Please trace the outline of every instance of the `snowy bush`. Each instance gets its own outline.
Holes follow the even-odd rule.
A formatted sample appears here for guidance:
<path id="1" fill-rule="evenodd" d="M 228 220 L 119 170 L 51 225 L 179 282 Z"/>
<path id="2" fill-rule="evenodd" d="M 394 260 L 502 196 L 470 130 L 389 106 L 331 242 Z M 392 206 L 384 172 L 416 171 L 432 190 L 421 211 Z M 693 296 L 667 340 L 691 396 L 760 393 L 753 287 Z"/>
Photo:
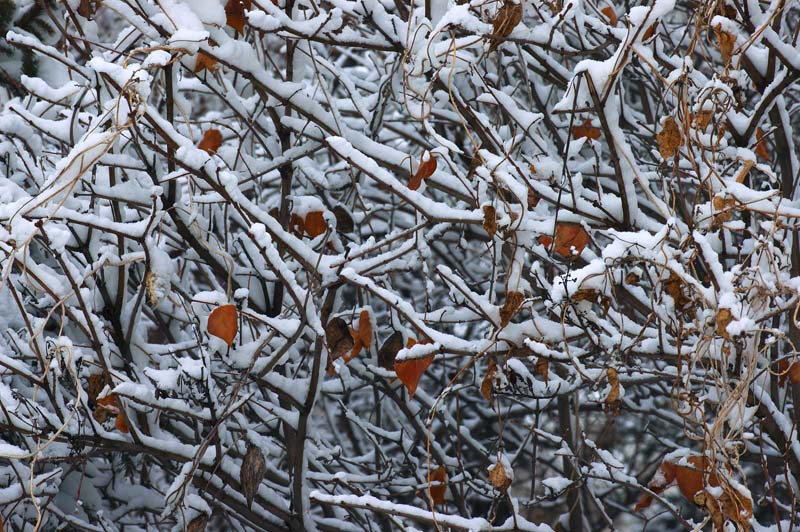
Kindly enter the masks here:
<path id="1" fill-rule="evenodd" d="M 321 530 L 791 530 L 798 520 L 800 365 L 800 261 L 797 140 L 800 4 L 792 2 L 650 0 L 640 7 L 616 0 L 393 1 L 382 0 L 43 0 L 0 5 L 5 10 L 0 121 L 0 514 L 8 530 Z"/>

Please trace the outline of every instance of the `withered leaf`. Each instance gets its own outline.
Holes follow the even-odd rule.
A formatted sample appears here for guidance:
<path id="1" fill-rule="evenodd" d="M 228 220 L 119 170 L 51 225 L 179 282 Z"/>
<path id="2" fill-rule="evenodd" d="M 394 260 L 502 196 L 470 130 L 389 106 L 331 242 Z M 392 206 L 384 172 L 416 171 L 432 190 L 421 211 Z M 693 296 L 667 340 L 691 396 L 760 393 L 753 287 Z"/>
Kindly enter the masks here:
<path id="1" fill-rule="evenodd" d="M 289 220 L 289 231 L 300 238 L 305 232 L 305 224 L 304 219 L 295 213 L 291 213 Z"/>
<path id="2" fill-rule="evenodd" d="M 493 400 L 494 381 L 497 368 L 496 362 L 492 359 L 489 359 L 487 366 L 487 370 L 480 388 L 481 393 L 487 400 L 491 404 Z"/>
<path id="3" fill-rule="evenodd" d="M 730 335 L 727 331 L 727 326 L 732 322 L 733 318 L 731 311 L 727 307 L 719 310 L 716 316 L 716 331 L 718 335 L 726 339 L 730 339 Z"/>
<path id="4" fill-rule="evenodd" d="M 412 399 L 414 395 L 421 377 L 434 360 L 436 355 L 432 354 L 425 357 L 416 359 L 398 361 L 394 361 L 394 370 L 398 377 L 405 386 L 409 393 L 409 398 Z M 409 348 L 418 343 L 415 339 L 409 338 L 405 347 Z M 428 342 L 419 342 L 423 344 Z"/>
<path id="5" fill-rule="evenodd" d="M 443 504 L 445 501 L 447 472 L 444 467 L 441 466 L 432 472 L 429 472 L 428 477 L 428 483 L 429 485 L 428 490 L 431 499 L 435 505 Z M 435 485 L 434 483 L 439 483 Z"/>
<path id="6" fill-rule="evenodd" d="M 372 329 L 369 312 L 366 310 L 362 310 L 359 317 L 358 329 L 348 329 L 353 340 L 353 346 L 349 354 L 344 356 L 344 361 L 347 362 L 353 358 L 364 348 L 369 348 L 372 340 Z"/>
<path id="7" fill-rule="evenodd" d="M 321 211 L 314 211 L 307 214 L 304 221 L 304 228 L 306 233 L 313 238 L 325 233 L 327 229 L 327 225 L 324 219 L 323 212 Z"/>
<path id="8" fill-rule="evenodd" d="M 186 528 L 186 532 L 205 532 L 206 527 L 208 522 L 208 515 L 204 513 L 193 518 L 188 524 Z"/>
<path id="9" fill-rule="evenodd" d="M 379 366 L 390 371 L 394 368 L 394 361 L 397 354 L 403 347 L 403 334 L 399 331 L 394 331 L 384 342 L 378 352 L 378 362 Z"/>
<path id="10" fill-rule="evenodd" d="M 435 171 L 437 167 L 437 160 L 433 155 L 426 151 L 419 165 L 417 172 L 414 174 L 409 182 L 408 188 L 411 190 L 415 190 L 419 189 L 423 181 L 431 176 Z"/>
<path id="11" fill-rule="evenodd" d="M 591 119 L 586 119 L 582 125 L 576 126 L 572 129 L 574 139 L 587 138 L 594 140 L 598 140 L 601 136 L 601 132 L 599 128 L 592 126 L 592 123 Z"/>
<path id="12" fill-rule="evenodd" d="M 80 0 L 77 10 L 78 14 L 86 19 L 91 20 L 99 8 L 102 3 L 101 0 Z"/>
<path id="13" fill-rule="evenodd" d="M 212 72 L 216 71 L 218 67 L 217 61 L 212 57 L 206 53 L 201 51 L 197 56 L 195 66 L 193 72 L 196 74 L 201 72 L 206 69 Z"/>
<path id="14" fill-rule="evenodd" d="M 205 151 L 210 155 L 215 154 L 221 145 L 223 138 L 220 131 L 217 129 L 210 129 L 205 131 L 201 140 L 198 145 L 198 149 Z"/>
<path id="15" fill-rule="evenodd" d="M 786 359 L 783 359 L 778 362 L 778 382 L 780 386 L 784 385 L 787 379 L 793 384 L 797 384 L 800 383 L 800 362 L 794 361 L 791 362 Z"/>
<path id="16" fill-rule="evenodd" d="M 607 372 L 607 376 L 610 387 L 610 391 L 604 401 L 607 404 L 611 404 L 615 403 L 619 400 L 619 396 L 620 392 L 619 387 L 618 373 L 616 369 L 612 368 L 608 368 Z"/>
<path id="17" fill-rule="evenodd" d="M 673 157 L 676 152 L 683 144 L 683 138 L 677 123 L 674 118 L 670 116 L 664 120 L 662 130 L 656 135 L 656 139 L 661 156 L 665 159 Z"/>
<path id="18" fill-rule="evenodd" d="M 87 380 L 87 397 L 89 406 L 94 407 L 97 401 L 97 397 L 109 382 L 105 377 L 103 373 L 93 373 L 95 374 L 90 374 Z"/>
<path id="19" fill-rule="evenodd" d="M 505 327 L 519 310 L 525 298 L 521 292 L 511 291 L 506 293 L 505 301 L 500 310 L 500 316 L 501 320 L 500 323 L 501 327 Z"/>
<path id="20" fill-rule="evenodd" d="M 497 216 L 495 207 L 488 205 L 484 205 L 482 209 L 484 217 L 483 222 L 483 226 L 484 230 L 488 233 L 490 237 L 494 237 L 497 231 Z"/>
<path id="21" fill-rule="evenodd" d="M 244 33 L 244 28 L 246 21 L 245 11 L 252 9 L 252 0 L 228 0 L 225 6 L 226 21 L 227 25 L 233 28 L 239 33 Z"/>
<path id="22" fill-rule="evenodd" d="M 508 490 L 512 482 L 511 477 L 500 459 L 498 459 L 494 465 L 490 469 L 488 475 L 489 481 L 494 488 L 504 493 Z"/>
<path id="23" fill-rule="evenodd" d="M 618 21 L 616 13 L 611 6 L 607 6 L 601 9 L 601 13 L 609 20 L 611 26 L 616 26 Z"/>
<path id="24" fill-rule="evenodd" d="M 635 272 L 628 272 L 625 277 L 625 284 L 634 285 L 635 285 L 639 283 L 641 279 L 639 274 Z"/>
<path id="25" fill-rule="evenodd" d="M 672 297 L 677 308 L 681 309 L 689 302 L 689 298 L 685 294 L 683 289 L 684 283 L 682 279 L 675 273 L 671 272 L 669 277 L 663 284 L 663 288 L 666 293 Z"/>
<path id="26" fill-rule="evenodd" d="M 517 3 L 513 0 L 505 0 L 503 6 L 497 13 L 493 22 L 493 29 L 492 42 L 489 48 L 489 52 L 493 52 L 502 41 L 500 39 L 507 37 L 519 23 L 522 20 L 523 10 L 521 3 Z"/>
<path id="27" fill-rule="evenodd" d="M 537 375 L 541 376 L 545 383 L 549 383 L 549 359 L 542 357 L 538 357 L 535 363 L 534 370 Z"/>
<path id="28" fill-rule="evenodd" d="M 326 340 L 330 360 L 335 360 L 345 355 L 350 352 L 354 345 L 354 340 L 350 333 L 350 329 L 347 323 L 340 317 L 331 318 L 325 328 Z"/>
<path id="29" fill-rule="evenodd" d="M 208 333 L 224 340 L 230 346 L 232 346 L 238 331 L 238 312 L 236 306 L 232 304 L 228 304 L 219 306 L 212 311 L 208 318 L 207 327 Z"/>
<path id="30" fill-rule="evenodd" d="M 652 25 L 647 28 L 644 33 L 642 39 L 644 41 L 646 41 L 652 38 L 655 34 L 656 33 L 659 22 L 655 21 Z"/>
<path id="31" fill-rule="evenodd" d="M 258 491 L 258 489 L 266 474 L 266 464 L 263 454 L 259 448 L 249 443 L 240 468 L 240 483 L 244 494 L 247 500 L 248 508 L 252 507 L 252 503 Z"/>
<path id="32" fill-rule="evenodd" d="M 554 253 L 568 260 L 572 260 L 578 256 L 590 241 L 589 235 L 580 223 L 568 222 L 558 222 L 555 227 L 555 240 L 553 248 Z M 553 239 L 545 235 L 539 236 L 539 242 L 548 247 L 553 243 Z"/>
<path id="33" fill-rule="evenodd" d="M 758 128 L 756 131 L 756 140 L 755 153 L 763 159 L 769 159 L 770 155 L 765 134 L 762 128 Z"/>
<path id="34" fill-rule="evenodd" d="M 726 66 L 730 64 L 732 58 L 734 46 L 736 42 L 736 38 L 735 34 L 730 33 L 722 29 L 722 25 L 718 25 L 713 29 L 718 44 L 723 63 Z"/>
<path id="35" fill-rule="evenodd" d="M 535 191 L 532 187 L 529 187 L 528 190 L 527 200 L 527 204 L 528 210 L 534 209 L 538 204 L 541 198 L 541 196 L 537 193 Z"/>
<path id="36" fill-rule="evenodd" d="M 333 213 L 336 220 L 336 228 L 339 233 L 350 233 L 354 231 L 354 222 L 352 217 L 347 209 L 340 205 L 338 205 L 333 208 Z"/>

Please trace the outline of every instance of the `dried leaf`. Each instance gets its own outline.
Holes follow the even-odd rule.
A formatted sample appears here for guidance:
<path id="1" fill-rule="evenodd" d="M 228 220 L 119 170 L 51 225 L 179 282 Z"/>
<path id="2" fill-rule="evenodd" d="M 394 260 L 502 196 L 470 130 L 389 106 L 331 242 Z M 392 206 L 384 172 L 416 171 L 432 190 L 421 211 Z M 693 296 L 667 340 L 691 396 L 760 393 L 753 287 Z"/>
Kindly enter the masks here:
<path id="1" fill-rule="evenodd" d="M 713 31 L 718 43 L 721 56 L 724 64 L 729 65 L 731 61 L 736 40 L 736 35 L 723 30 L 721 25 L 717 25 Z"/>
<path id="2" fill-rule="evenodd" d="M 573 127 L 572 131 L 573 133 L 573 138 L 577 139 L 584 138 L 588 138 L 594 140 L 598 140 L 601 136 L 601 132 L 599 128 L 592 126 L 592 122 L 591 119 L 586 119 L 582 125 Z"/>
<path id="3" fill-rule="evenodd" d="M 722 308 L 724 309 L 720 309 L 716 316 L 716 331 L 718 335 L 724 338 L 729 340 L 730 336 L 726 329 L 733 319 L 731 311 L 726 308 Z"/>
<path id="4" fill-rule="evenodd" d="M 678 149 L 683 145 L 683 138 L 677 123 L 674 118 L 670 116 L 664 120 L 662 130 L 656 135 L 656 139 L 661 156 L 665 159 L 673 157 Z"/>
<path id="5" fill-rule="evenodd" d="M 509 475 L 500 459 L 498 459 L 494 465 L 489 469 L 488 478 L 494 488 L 504 493 L 506 493 L 512 482 L 511 476 Z"/>
<path id="6" fill-rule="evenodd" d="M 653 37 L 656 33 L 659 22 L 655 21 L 652 25 L 647 28 L 643 35 L 642 40 L 646 41 Z"/>
<path id="7" fill-rule="evenodd" d="M 725 198 L 720 195 L 718 195 L 713 198 L 712 203 L 714 210 L 717 211 L 713 215 L 712 225 L 716 227 L 723 223 L 731 220 L 735 203 L 735 198 Z"/>
<path id="8" fill-rule="evenodd" d="M 527 202 L 527 206 L 528 210 L 534 209 L 538 204 L 541 198 L 538 193 L 537 194 L 533 188 L 529 187 L 528 189 Z"/>
<path id="9" fill-rule="evenodd" d="M 616 26 L 618 21 L 617 16 L 614 10 L 611 6 L 607 6 L 601 9 L 601 13 L 609 20 L 611 26 Z"/>
<path id="10" fill-rule="evenodd" d="M 756 138 L 755 153 L 763 159 L 769 159 L 770 155 L 765 136 L 765 134 L 762 128 L 758 128 L 756 131 Z"/>
<path id="11" fill-rule="evenodd" d="M 242 462 L 239 475 L 240 483 L 243 493 L 247 500 L 248 508 L 252 508 L 252 503 L 265 476 L 267 468 L 263 454 L 259 448 L 252 444 L 248 444 L 247 450 Z"/>
<path id="12" fill-rule="evenodd" d="M 641 279 L 639 275 L 635 272 L 630 272 L 626 274 L 625 279 L 625 283 L 631 285 L 635 285 L 639 283 Z"/>
<path id="13" fill-rule="evenodd" d="M 503 6 L 497 13 L 493 22 L 493 30 L 492 41 L 489 48 L 489 52 L 493 52 L 502 41 L 501 39 L 507 37 L 520 22 L 523 14 L 523 9 L 521 3 L 516 3 L 512 0 L 505 0 Z"/>
<path id="14" fill-rule="evenodd" d="M 335 317 L 329 321 L 325 328 L 326 342 L 329 353 L 329 364 L 333 361 L 349 353 L 354 346 L 354 340 L 350 333 L 350 329 L 346 322 L 340 317 Z M 329 365 L 329 374 L 332 370 L 332 365 Z"/>
<path id="15" fill-rule="evenodd" d="M 340 205 L 338 205 L 333 208 L 333 213 L 336 220 L 336 230 L 341 233 L 350 233 L 354 231 L 354 222 L 352 217 L 347 209 Z"/>
<path id="16" fill-rule="evenodd" d="M 289 219 L 289 231 L 298 237 L 302 237 L 305 232 L 305 223 L 302 217 L 292 212 Z"/>
<path id="17" fill-rule="evenodd" d="M 545 383 L 549 383 L 549 359 L 542 357 L 538 357 L 535 363 L 534 368 L 534 372 L 538 375 L 542 377 Z"/>
<path id="18" fill-rule="evenodd" d="M 239 33 L 244 33 L 244 27 L 246 20 L 245 11 L 252 9 L 252 0 L 228 0 L 225 6 L 225 11 L 227 19 L 226 24 L 234 29 Z"/>
<path id="19" fill-rule="evenodd" d="M 500 316 L 501 320 L 500 322 L 501 328 L 506 326 L 519 310 L 525 298 L 521 292 L 511 291 L 506 293 L 505 301 L 500 310 Z"/>
<path id="20" fill-rule="evenodd" d="M 378 363 L 380 367 L 389 370 L 393 369 L 394 365 L 394 361 L 398 353 L 403 347 L 403 335 L 400 331 L 396 331 L 383 343 L 378 352 Z"/>
<path id="21" fill-rule="evenodd" d="M 579 256 L 582 251 L 590 241 L 589 235 L 580 223 L 569 222 L 558 222 L 555 227 L 555 243 L 553 248 L 553 252 L 558 255 L 569 260 Z M 544 235 L 539 238 L 540 243 L 544 244 L 543 239 Z M 552 244 L 552 239 L 546 245 Z M 573 255 L 573 247 L 575 252 Z"/>
<path id="22" fill-rule="evenodd" d="M 428 477 L 428 489 L 429 495 L 435 506 L 445 502 L 447 472 L 444 467 L 441 466 L 432 472 L 429 472 Z M 440 483 L 436 485 L 431 485 L 436 482 Z"/>
<path id="23" fill-rule="evenodd" d="M 684 283 L 682 279 L 678 275 L 671 271 L 669 278 L 663 283 L 663 288 L 666 293 L 673 298 L 676 308 L 681 309 L 689 302 L 689 298 L 685 294 L 683 289 Z"/>
<path id="24" fill-rule="evenodd" d="M 348 362 L 358 354 L 364 348 L 369 348 L 372 340 L 372 329 L 369 312 L 366 309 L 360 312 L 358 330 L 350 328 L 349 332 L 353 340 L 353 346 L 349 354 L 344 356 L 344 361 Z"/>
<path id="25" fill-rule="evenodd" d="M 600 296 L 600 292 L 598 290 L 589 288 L 590 289 L 580 289 L 574 292 L 570 297 L 573 301 L 580 302 L 580 301 L 597 302 Z"/>
<path id="26" fill-rule="evenodd" d="M 437 167 L 437 160 L 433 155 L 426 151 L 423 155 L 416 173 L 414 174 L 409 182 L 408 188 L 411 190 L 415 190 L 419 189 L 423 181 L 431 176 L 435 171 Z"/>
<path id="27" fill-rule="evenodd" d="M 206 53 L 201 51 L 197 56 L 195 66 L 193 72 L 196 74 L 201 72 L 206 69 L 212 72 L 216 71 L 218 67 L 217 61 L 212 57 Z"/>
<path id="28" fill-rule="evenodd" d="M 207 326 L 208 333 L 222 339 L 230 346 L 232 346 L 238 331 L 238 312 L 235 305 L 231 304 L 218 306 L 209 314 Z"/>
<path id="29" fill-rule="evenodd" d="M 327 225 L 324 219 L 323 212 L 321 211 L 314 211 L 307 214 L 304 221 L 304 227 L 305 231 L 310 237 L 314 238 L 325 233 L 327 230 Z"/>
<path id="30" fill-rule="evenodd" d="M 778 362 L 778 382 L 780 386 L 784 385 L 787 379 L 793 384 L 797 384 L 800 383 L 800 362 L 794 361 L 790 363 L 787 359 L 783 359 Z"/>
<path id="31" fill-rule="evenodd" d="M 419 382 L 424 372 L 431 365 L 435 357 L 433 353 L 425 357 L 416 359 L 399 361 L 395 360 L 394 365 L 394 370 L 398 377 L 408 390 L 410 399 L 413 398 Z M 407 347 L 411 347 L 418 342 L 410 338 L 407 343 Z"/>
<path id="32" fill-rule="evenodd" d="M 90 374 L 87 381 L 87 397 L 89 406 L 94 407 L 97 402 L 97 397 L 109 382 L 102 373 L 97 373 L 93 374 Z"/>
<path id="33" fill-rule="evenodd" d="M 480 391 L 490 404 L 493 403 L 493 398 L 494 380 L 497 367 L 496 363 L 493 358 L 489 360 L 486 373 L 480 387 Z"/>
<path id="34" fill-rule="evenodd" d="M 128 433 L 129 431 L 127 422 L 125 418 L 125 415 L 121 410 L 117 415 L 115 422 L 115 429 L 122 433 Z"/>
<path id="35" fill-rule="evenodd" d="M 610 387 L 610 391 L 604 401 L 605 403 L 610 405 L 618 402 L 620 393 L 619 389 L 619 385 L 618 374 L 617 370 L 613 368 L 608 368 L 607 372 L 607 376 Z"/>
<path id="36" fill-rule="evenodd" d="M 713 116 L 713 111 L 709 110 L 702 110 L 697 113 L 694 117 L 694 122 L 697 128 L 698 128 L 702 131 L 704 131 L 710 123 Z"/>
<path id="37" fill-rule="evenodd" d="M 77 10 L 78 14 L 86 19 L 91 20 L 98 10 L 102 3 L 101 0 L 80 0 Z"/>
<path id="38" fill-rule="evenodd" d="M 186 528 L 186 532 L 205 532 L 206 527 L 208 522 L 208 515 L 203 513 L 197 516 L 191 520 L 188 524 Z"/>
<path id="39" fill-rule="evenodd" d="M 221 133 L 218 129 L 210 129 L 205 131 L 201 140 L 198 146 L 199 149 L 205 151 L 210 155 L 214 155 L 220 147 L 223 139 Z"/>
<path id="40" fill-rule="evenodd" d="M 484 205 L 482 209 L 484 217 L 483 222 L 483 226 L 484 230 L 488 233 L 490 237 L 494 237 L 497 231 L 497 216 L 495 207 L 488 205 Z"/>

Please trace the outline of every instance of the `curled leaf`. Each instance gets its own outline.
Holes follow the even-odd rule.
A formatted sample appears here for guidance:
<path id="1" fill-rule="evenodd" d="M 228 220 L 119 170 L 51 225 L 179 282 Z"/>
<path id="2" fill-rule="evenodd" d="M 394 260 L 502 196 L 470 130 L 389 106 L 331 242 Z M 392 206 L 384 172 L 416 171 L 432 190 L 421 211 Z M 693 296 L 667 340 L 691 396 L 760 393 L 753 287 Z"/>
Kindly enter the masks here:
<path id="1" fill-rule="evenodd" d="M 611 26 L 616 26 L 618 21 L 616 13 L 611 6 L 607 6 L 601 9 L 601 13 L 608 19 Z"/>
<path id="2" fill-rule="evenodd" d="M 255 445 L 249 444 L 240 469 L 240 473 L 239 477 L 242 490 L 247 500 L 248 508 L 252 507 L 252 503 L 260 485 L 264 478 L 266 473 L 266 465 L 263 454 Z"/>
<path id="3" fill-rule="evenodd" d="M 722 59 L 725 65 L 729 65 L 732 58 L 734 46 L 736 42 L 736 35 L 723 30 L 721 25 L 717 25 L 713 31 L 716 38 Z"/>
<path id="4" fill-rule="evenodd" d="M 523 13 L 522 4 L 513 0 L 505 0 L 504 4 L 497 13 L 493 22 L 492 42 L 489 48 L 490 53 L 501 43 L 503 38 L 507 37 L 519 23 L 521 21 Z"/>
<path id="5" fill-rule="evenodd" d="M 208 333 L 225 341 L 229 346 L 233 345 L 238 329 L 238 312 L 235 305 L 231 304 L 219 306 L 212 311 L 209 316 L 207 326 Z"/>
<path id="6" fill-rule="evenodd" d="M 497 231 L 497 216 L 495 207 L 488 205 L 484 205 L 482 209 L 484 217 L 483 222 L 483 226 L 484 230 L 488 233 L 490 237 L 494 237 Z"/>
<path id="7" fill-rule="evenodd" d="M 541 376 L 545 383 L 548 383 L 549 379 L 549 359 L 542 357 L 538 357 L 535 363 L 534 371 L 537 375 Z"/>
<path id="8" fill-rule="evenodd" d="M 340 317 L 331 318 L 325 328 L 326 344 L 329 352 L 328 365 L 328 371 L 329 375 L 333 375 L 333 368 L 332 361 L 337 359 L 349 353 L 354 346 L 354 340 L 350 333 L 350 329 L 347 323 Z"/>
<path id="9" fill-rule="evenodd" d="M 489 360 L 486 373 L 480 387 L 481 394 L 491 403 L 493 402 L 493 398 L 494 380 L 497 367 L 496 363 L 493 358 Z"/>
<path id="10" fill-rule="evenodd" d="M 246 21 L 245 11 L 252 9 L 252 0 L 228 0 L 225 6 L 226 21 L 227 25 L 235 29 L 239 33 L 244 33 L 244 28 Z"/>
<path id="11" fill-rule="evenodd" d="M 419 165 L 417 172 L 414 174 L 409 182 L 408 187 L 411 190 L 415 190 L 419 189 L 423 181 L 431 176 L 435 171 L 437 167 L 437 163 L 436 159 L 433 155 L 426 151 L 423 155 L 423 157 Z"/>
<path id="12" fill-rule="evenodd" d="M 797 384 L 800 383 L 800 362 L 794 361 L 791 362 L 786 359 L 781 359 L 778 363 L 778 382 L 780 386 L 784 385 L 787 379 L 793 384 Z"/>
<path id="13" fill-rule="evenodd" d="M 364 348 L 369 348 L 372 340 L 372 329 L 369 312 L 366 310 L 362 310 L 359 317 L 358 329 L 348 329 L 353 340 L 353 346 L 349 354 L 344 356 L 344 361 L 347 362 L 353 358 Z"/>
<path id="14" fill-rule="evenodd" d="M 511 291 L 506 294 L 505 302 L 500 310 L 500 323 L 501 327 L 505 327 L 519 310 L 520 309 L 525 298 L 521 292 Z"/>
<path id="15" fill-rule="evenodd" d="M 201 72 L 206 69 L 212 72 L 216 71 L 218 67 L 217 61 L 212 57 L 206 53 L 201 51 L 197 56 L 195 66 L 193 72 L 196 74 Z"/>
<path id="16" fill-rule="evenodd" d="M 206 527 L 208 522 L 208 514 L 202 513 L 191 520 L 188 524 L 186 528 L 186 532 L 205 532 Z"/>
<path id="17" fill-rule="evenodd" d="M 512 477 L 509 472 L 507 472 L 502 460 L 498 459 L 489 469 L 488 474 L 489 481 L 494 488 L 504 493 L 506 493 L 512 482 Z"/>
<path id="18" fill-rule="evenodd" d="M 677 123 L 674 118 L 670 116 L 664 120 L 662 130 L 656 135 L 656 139 L 661 156 L 665 159 L 673 157 L 677 151 L 683 144 L 683 138 Z"/>
<path id="19" fill-rule="evenodd" d="M 769 159 L 770 155 L 769 150 L 767 145 L 766 136 L 762 128 L 758 128 L 756 131 L 756 138 L 755 153 L 763 159 Z"/>
<path id="20" fill-rule="evenodd" d="M 607 372 L 607 376 L 610 387 L 610 391 L 604 401 L 607 404 L 611 405 L 616 403 L 619 401 L 620 389 L 617 370 L 613 368 L 608 368 Z"/>
<path id="21" fill-rule="evenodd" d="M 403 347 L 403 335 L 400 331 L 396 331 L 383 343 L 378 352 L 378 363 L 380 367 L 389 370 L 393 369 L 394 365 L 394 361 L 398 353 Z"/>
<path id="22" fill-rule="evenodd" d="M 716 331 L 718 335 L 726 339 L 730 339 L 730 335 L 727 331 L 727 326 L 732 322 L 733 318 L 731 311 L 726 308 L 722 308 L 724 309 L 720 309 L 716 316 Z"/>

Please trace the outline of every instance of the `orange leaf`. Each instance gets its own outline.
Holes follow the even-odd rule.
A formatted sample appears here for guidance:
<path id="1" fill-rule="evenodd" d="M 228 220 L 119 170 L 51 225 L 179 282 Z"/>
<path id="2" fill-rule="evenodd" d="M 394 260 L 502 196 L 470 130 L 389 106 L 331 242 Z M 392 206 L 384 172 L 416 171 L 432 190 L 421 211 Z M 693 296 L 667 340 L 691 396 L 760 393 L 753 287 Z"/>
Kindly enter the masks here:
<path id="1" fill-rule="evenodd" d="M 345 362 L 347 362 L 356 356 L 364 347 L 369 348 L 372 340 L 372 329 L 369 312 L 366 309 L 360 312 L 358 330 L 350 328 L 350 334 L 354 343 L 353 347 L 349 354 L 344 357 Z"/>
<path id="2" fill-rule="evenodd" d="M 481 384 L 480 391 L 483 396 L 491 403 L 493 402 L 493 390 L 494 384 L 493 384 L 497 367 L 496 363 L 494 359 L 490 359 L 487 366 L 487 371 Z"/>
<path id="3" fill-rule="evenodd" d="M 593 140 L 598 140 L 601 135 L 600 129 L 591 125 L 592 123 L 591 119 L 586 119 L 582 125 L 573 127 L 573 137 L 576 139 L 585 138 L 589 138 Z"/>
<path id="4" fill-rule="evenodd" d="M 434 353 L 423 358 L 399 361 L 395 360 L 394 367 L 395 371 L 398 377 L 406 387 L 409 393 L 409 399 L 413 398 L 419 382 L 423 374 L 428 367 L 434 361 Z"/>
<path id="5" fill-rule="evenodd" d="M 658 26 L 658 21 L 657 21 L 647 28 L 643 35 L 642 40 L 645 41 L 649 40 L 650 38 L 654 36 Z"/>
<path id="6" fill-rule="evenodd" d="M 115 413 L 118 409 L 117 398 L 115 394 L 109 394 L 101 398 L 96 400 L 96 404 L 101 407 L 105 408 Z"/>
<path id="7" fill-rule="evenodd" d="M 763 159 L 769 159 L 770 155 L 766 140 L 764 131 L 760 127 L 756 131 L 756 140 L 755 153 Z"/>
<path id="8" fill-rule="evenodd" d="M 409 182 L 408 187 L 411 190 L 417 190 L 421 185 L 423 180 L 427 179 L 433 174 L 437 167 L 437 160 L 429 152 L 425 152 L 416 173 L 414 174 Z"/>
<path id="9" fill-rule="evenodd" d="M 198 54 L 193 72 L 196 74 L 206 69 L 213 72 L 218 68 L 217 61 L 209 55 L 202 51 Z"/>
<path id="10" fill-rule="evenodd" d="M 296 235 L 296 236 L 301 237 L 305 231 L 305 223 L 303 219 L 296 214 L 292 213 L 289 219 L 289 231 Z"/>
<path id="11" fill-rule="evenodd" d="M 778 373 L 779 371 L 778 379 L 779 385 L 783 386 L 787 379 L 793 384 L 797 384 L 800 383 L 800 363 L 796 362 L 790 362 L 785 359 L 783 359 L 778 362 Z"/>
<path id="12" fill-rule="evenodd" d="M 129 431 L 128 425 L 122 412 L 117 415 L 115 422 L 115 428 L 122 433 L 128 433 Z"/>
<path id="13" fill-rule="evenodd" d="M 555 227 L 555 244 L 553 250 L 554 253 L 568 259 L 574 258 L 578 256 L 590 241 L 589 235 L 581 224 L 572 222 L 558 222 Z M 552 242 L 551 238 L 544 235 L 539 237 L 539 242 L 549 247 Z M 573 247 L 576 253 L 571 252 Z"/>
<path id="14" fill-rule="evenodd" d="M 231 304 L 216 307 L 209 315 L 207 326 L 208 333 L 224 340 L 229 346 L 233 345 L 234 340 L 238 331 L 238 313 L 235 305 Z"/>
<path id="15" fill-rule="evenodd" d="M 441 466 L 432 472 L 429 472 L 428 476 L 429 492 L 431 499 L 435 505 L 441 504 L 445 503 L 446 483 L 447 474 L 445 468 Z M 430 485 L 434 482 L 439 482 L 440 484 L 434 486 Z"/>
<path id="16" fill-rule="evenodd" d="M 313 238 L 325 233 L 327 229 L 327 225 L 324 219 L 322 211 L 314 211 L 307 214 L 304 221 L 305 232 Z"/>
<path id="17" fill-rule="evenodd" d="M 551 237 L 547 235 L 541 235 L 537 237 L 537 241 L 543 246 L 546 248 L 550 247 L 553 241 L 552 237 Z"/>
<path id="18" fill-rule="evenodd" d="M 223 140 L 221 133 L 218 129 L 208 129 L 204 134 L 197 148 L 207 152 L 210 155 L 214 155 L 221 145 Z"/>
<path id="19" fill-rule="evenodd" d="M 604 14 L 609 21 L 611 26 L 616 26 L 618 20 L 616 14 L 614 10 L 611 6 L 607 6 L 601 9 L 601 13 Z"/>
<path id="20" fill-rule="evenodd" d="M 244 26 L 246 21 L 245 10 L 250 10 L 252 7 L 252 0 L 228 0 L 225 6 L 225 11 L 227 18 L 227 25 L 233 28 L 240 33 L 244 33 Z"/>

